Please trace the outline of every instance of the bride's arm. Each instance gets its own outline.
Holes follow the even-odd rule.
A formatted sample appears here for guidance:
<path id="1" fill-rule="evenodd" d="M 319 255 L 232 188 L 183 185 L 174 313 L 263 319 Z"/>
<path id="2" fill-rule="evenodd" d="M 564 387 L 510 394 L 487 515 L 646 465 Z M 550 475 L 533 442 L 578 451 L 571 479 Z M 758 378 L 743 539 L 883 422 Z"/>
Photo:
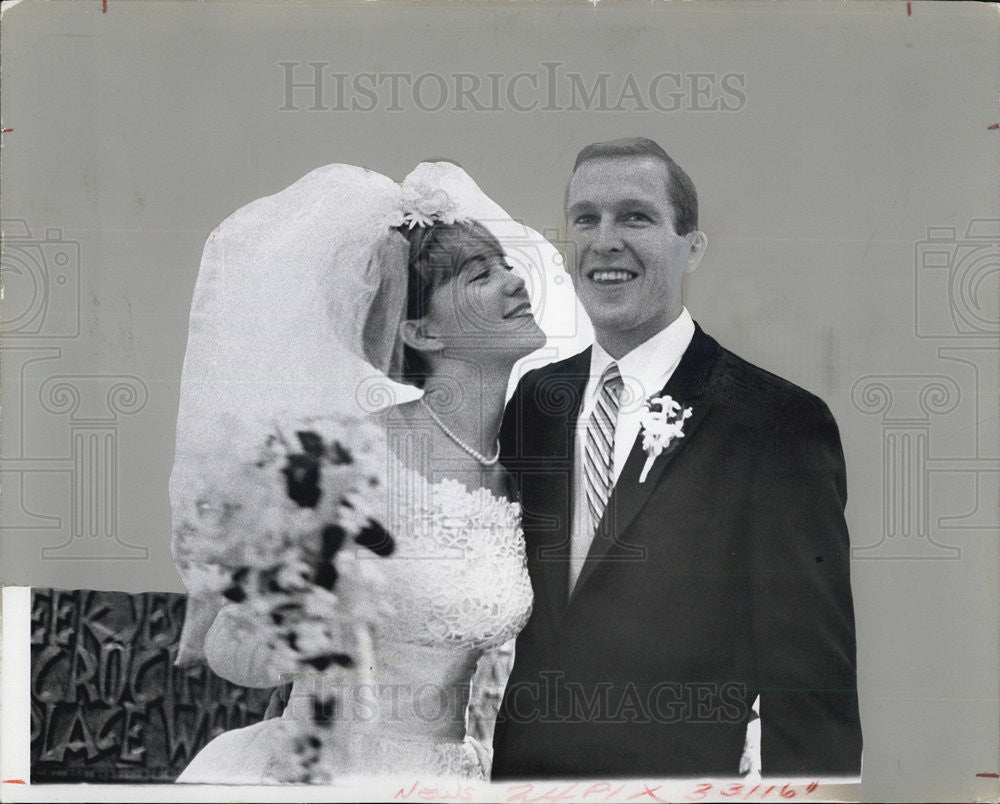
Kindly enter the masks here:
<path id="1" fill-rule="evenodd" d="M 224 606 L 216 616 L 205 638 L 205 656 L 210 667 L 217 675 L 239 686 L 265 688 L 281 686 L 290 680 L 290 673 L 295 671 L 295 666 L 282 666 L 276 653 L 269 647 L 260 630 L 255 624 L 254 614 L 243 604 L 230 603 Z"/>
<path id="2" fill-rule="evenodd" d="M 514 645 L 512 641 L 488 650 L 480 657 L 476 671 L 471 682 L 470 699 L 467 715 L 468 733 L 489 749 L 491 746 L 496 720 L 506 683 L 512 667 Z"/>

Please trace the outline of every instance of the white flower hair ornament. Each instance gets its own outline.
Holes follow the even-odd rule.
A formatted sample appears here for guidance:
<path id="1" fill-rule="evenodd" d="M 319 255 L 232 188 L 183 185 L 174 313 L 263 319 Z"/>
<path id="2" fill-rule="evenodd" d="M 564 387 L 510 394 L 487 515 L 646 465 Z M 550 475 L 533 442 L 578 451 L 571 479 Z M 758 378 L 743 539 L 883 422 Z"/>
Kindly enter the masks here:
<path id="1" fill-rule="evenodd" d="M 452 224 L 463 218 L 457 214 L 458 203 L 443 189 L 423 179 L 405 183 L 402 190 L 401 207 L 405 224 L 411 229 L 417 226 L 429 226 L 436 222 Z"/>
<path id="2" fill-rule="evenodd" d="M 684 407 L 668 395 L 658 397 L 652 397 L 645 402 L 645 409 L 640 415 L 641 432 L 643 439 L 642 447 L 647 454 L 647 458 L 639 478 L 639 483 L 644 483 L 656 459 L 667 447 L 673 439 L 683 437 L 684 422 L 693 414 L 692 407 Z"/>

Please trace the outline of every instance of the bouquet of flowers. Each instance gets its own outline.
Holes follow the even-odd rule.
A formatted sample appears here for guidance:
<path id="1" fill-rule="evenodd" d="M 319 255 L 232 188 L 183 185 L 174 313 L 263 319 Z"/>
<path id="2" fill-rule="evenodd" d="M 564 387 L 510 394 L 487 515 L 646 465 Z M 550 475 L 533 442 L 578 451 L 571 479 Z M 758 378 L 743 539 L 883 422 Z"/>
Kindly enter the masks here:
<path id="1" fill-rule="evenodd" d="M 244 424 L 232 423 L 224 450 L 189 461 L 179 498 L 185 500 L 175 547 L 191 593 L 216 594 L 236 605 L 267 645 L 276 665 L 292 674 L 344 672 L 345 676 L 372 668 L 370 635 L 373 622 L 387 613 L 380 594 L 383 583 L 380 560 L 394 551 L 394 540 L 383 526 L 386 478 L 386 444 L 382 430 L 365 419 L 323 417 L 262 426 L 255 437 Z M 338 764 L 323 754 L 337 750 L 329 739 L 336 716 L 336 700 L 320 689 L 312 695 L 312 717 L 295 721 L 294 750 L 297 762 L 289 781 L 324 781 L 321 770 Z"/>

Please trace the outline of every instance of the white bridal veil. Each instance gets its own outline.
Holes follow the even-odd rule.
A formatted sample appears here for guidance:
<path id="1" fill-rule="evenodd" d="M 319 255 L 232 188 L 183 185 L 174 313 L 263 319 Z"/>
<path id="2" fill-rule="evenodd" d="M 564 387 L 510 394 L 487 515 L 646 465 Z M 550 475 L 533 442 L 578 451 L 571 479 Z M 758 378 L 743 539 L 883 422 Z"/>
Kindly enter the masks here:
<path id="1" fill-rule="evenodd" d="M 516 221 L 482 192 L 464 170 L 451 163 L 421 163 L 401 184 L 367 169 L 338 163 L 318 168 L 280 192 L 257 200 L 238 210 L 215 229 L 206 243 L 194 292 L 178 413 L 175 458 L 170 484 L 172 506 L 175 512 L 174 555 L 185 584 L 198 569 L 187 565 L 177 550 L 177 511 L 185 473 L 197 462 L 223 457 L 243 428 L 230 426 L 269 419 L 342 413 L 369 413 L 378 406 L 414 398 L 419 392 L 388 379 L 402 358 L 396 334 L 405 309 L 408 242 L 392 228 L 431 212 L 478 220 L 495 235 L 525 280 L 535 313 L 549 340 L 544 348 L 522 360 L 512 377 L 511 386 L 525 369 L 571 355 L 590 342 L 590 326 L 577 303 L 557 249 L 538 233 Z M 201 659 L 203 638 L 217 611 L 218 602 L 191 594 L 178 663 L 184 664 Z"/>

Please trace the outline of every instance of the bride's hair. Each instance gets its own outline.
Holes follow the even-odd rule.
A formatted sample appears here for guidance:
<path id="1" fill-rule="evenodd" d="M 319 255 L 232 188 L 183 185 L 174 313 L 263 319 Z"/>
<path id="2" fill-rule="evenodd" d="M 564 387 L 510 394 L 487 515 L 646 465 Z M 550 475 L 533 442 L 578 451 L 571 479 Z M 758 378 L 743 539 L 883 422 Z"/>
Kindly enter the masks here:
<path id="1" fill-rule="evenodd" d="M 430 225 L 399 230 L 410 240 L 406 313 L 405 318 L 411 320 L 419 319 L 426 315 L 434 291 L 454 278 L 471 256 L 494 253 L 504 257 L 504 251 L 498 240 L 481 224 L 471 219 L 452 223 L 437 222 Z M 429 374 L 429 365 L 421 353 L 408 345 L 403 346 L 403 372 L 405 381 L 422 388 Z"/>

